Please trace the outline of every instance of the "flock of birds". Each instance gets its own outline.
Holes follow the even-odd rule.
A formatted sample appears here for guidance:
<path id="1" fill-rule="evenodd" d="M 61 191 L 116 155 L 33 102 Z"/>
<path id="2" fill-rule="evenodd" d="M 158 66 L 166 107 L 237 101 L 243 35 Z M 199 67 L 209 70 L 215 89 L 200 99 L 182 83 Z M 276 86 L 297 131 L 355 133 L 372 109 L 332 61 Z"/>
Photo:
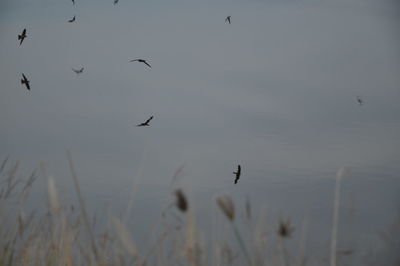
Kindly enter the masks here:
<path id="1" fill-rule="evenodd" d="M 29 92 L 31 88 L 30 86 L 30 82 L 24 73 L 22 73 L 21 85 L 25 85 L 25 86 Z M 241 174 L 241 167 L 239 164 L 237 167 L 237 171 L 232 173 L 235 175 L 234 184 L 237 184 L 240 178 Z M 26 37 L 27 39 L 27 32 L 26 28 L 24 28 L 21 34 L 18 35 L 18 40 L 20 41 L 19 45 L 23 45 L 22 44 Z M 154 117 L 155 116 L 151 116 L 145 121 L 136 125 L 137 127 L 141 127 L 150 126 L 150 122 Z M 138 58 L 130 60 L 130 62 L 137 62 L 145 64 L 147 67 L 152 68 L 150 64 L 144 59 L 140 58 Z M 82 67 L 79 69 L 72 68 L 72 71 L 79 75 L 83 73 L 84 67 Z M 76 15 L 74 15 L 70 20 L 69 18 L 68 23 L 72 23 L 76 21 Z M 231 24 L 231 16 L 227 16 L 225 19 L 225 22 Z M 119 0 L 114 0 L 114 5 L 118 4 Z M 75 5 L 75 0 L 71 0 L 73 5 Z"/>
<path id="2" fill-rule="evenodd" d="M 30 86 L 30 82 L 24 73 L 22 73 L 21 85 L 25 85 L 25 86 L 29 92 L 31 88 Z M 237 165 L 237 171 L 232 173 L 235 175 L 234 184 L 237 184 L 240 178 L 241 174 L 241 165 Z M 18 35 L 19 45 L 23 45 L 22 44 L 26 37 L 27 39 L 27 32 L 26 28 L 24 28 L 21 34 Z M 152 116 L 145 121 L 136 125 L 137 127 L 141 127 L 150 126 L 150 122 L 154 117 Z M 151 66 L 145 59 L 137 58 L 138 59 L 133 59 L 129 61 L 132 62 L 137 62 L 145 64 L 147 67 L 152 68 Z M 74 72 L 78 75 L 82 73 L 83 73 L 84 67 L 82 67 L 79 69 L 72 68 L 73 72 Z M 361 97 L 362 96 L 357 96 L 356 99 L 359 105 L 361 106 L 365 103 Z M 231 17 L 230 15 L 225 18 L 225 22 L 229 24 L 231 24 Z M 76 21 L 76 15 L 75 15 L 67 22 L 72 23 Z M 119 0 L 114 0 L 114 5 L 118 4 Z M 73 5 L 75 5 L 75 0 L 71 0 Z"/>

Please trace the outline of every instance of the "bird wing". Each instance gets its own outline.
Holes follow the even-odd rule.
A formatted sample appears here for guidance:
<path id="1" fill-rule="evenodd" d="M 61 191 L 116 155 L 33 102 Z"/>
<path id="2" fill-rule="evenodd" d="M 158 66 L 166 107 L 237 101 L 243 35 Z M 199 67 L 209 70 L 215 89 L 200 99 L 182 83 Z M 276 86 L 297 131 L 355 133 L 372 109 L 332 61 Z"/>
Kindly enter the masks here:
<path id="1" fill-rule="evenodd" d="M 79 70 L 77 70 L 73 68 L 71 68 L 75 73 L 79 73 Z"/>
<path id="2" fill-rule="evenodd" d="M 236 176 L 234 182 L 234 184 L 238 184 L 237 183 L 240 178 L 240 173 L 238 172 L 237 171 Z"/>
<path id="3" fill-rule="evenodd" d="M 149 64 L 145 61 L 142 62 L 144 63 L 151 68 L 150 64 Z"/>
<path id="4" fill-rule="evenodd" d="M 22 72 L 22 74 L 24 81 L 27 81 L 28 80 L 24 74 Z"/>
<path id="5" fill-rule="evenodd" d="M 239 164 L 238 167 L 237 173 L 240 175 L 241 173 L 241 166 Z"/>
<path id="6" fill-rule="evenodd" d="M 79 71 L 79 73 L 82 73 L 84 69 L 84 67 L 82 67 Z"/>
<path id="7" fill-rule="evenodd" d="M 130 62 L 139 61 L 141 59 L 133 59 L 131 60 L 130 61 Z"/>
<path id="8" fill-rule="evenodd" d="M 22 33 L 22 35 L 26 35 L 26 29 L 25 27 Z"/>
<path id="9" fill-rule="evenodd" d="M 75 20 L 75 15 L 72 19 L 68 20 L 68 22 L 74 22 Z"/>
<path id="10" fill-rule="evenodd" d="M 149 123 L 153 118 L 153 116 L 152 116 L 147 120 L 146 120 L 145 124 Z"/>
<path id="11" fill-rule="evenodd" d="M 21 45 L 24 39 L 24 37 L 21 37 L 20 40 L 20 45 Z"/>
<path id="12" fill-rule="evenodd" d="M 25 83 L 25 84 L 28 90 L 30 90 L 30 86 L 28 82 Z"/>

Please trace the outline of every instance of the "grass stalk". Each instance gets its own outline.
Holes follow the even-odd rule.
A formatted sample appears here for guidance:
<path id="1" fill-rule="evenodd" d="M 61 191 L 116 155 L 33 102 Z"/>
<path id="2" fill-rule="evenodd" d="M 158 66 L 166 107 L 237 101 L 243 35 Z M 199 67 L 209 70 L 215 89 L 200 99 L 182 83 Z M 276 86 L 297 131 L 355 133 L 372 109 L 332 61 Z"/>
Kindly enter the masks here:
<path id="1" fill-rule="evenodd" d="M 336 260 L 337 256 L 337 242 L 338 226 L 339 214 L 341 190 L 341 181 L 344 176 L 348 171 L 346 168 L 343 168 L 339 169 L 336 175 L 336 181 L 334 198 L 333 215 L 333 222 L 331 238 L 330 262 L 330 266 L 336 266 L 337 264 Z"/>
<path id="2" fill-rule="evenodd" d="M 235 236 L 244 255 L 246 259 L 248 265 L 252 266 L 252 262 L 250 258 L 249 254 L 242 238 L 236 225 L 233 221 L 230 221 L 230 223 L 233 229 Z"/>
<path id="3" fill-rule="evenodd" d="M 70 170 L 73 178 L 75 187 L 77 194 L 80 207 L 81 207 L 83 220 L 89 235 L 92 250 L 96 261 L 97 261 L 98 264 L 100 261 L 94 237 L 94 235 L 91 228 L 88 216 L 80 188 L 76 172 L 75 171 L 71 155 L 69 151 L 67 151 L 67 155 L 69 163 Z"/>

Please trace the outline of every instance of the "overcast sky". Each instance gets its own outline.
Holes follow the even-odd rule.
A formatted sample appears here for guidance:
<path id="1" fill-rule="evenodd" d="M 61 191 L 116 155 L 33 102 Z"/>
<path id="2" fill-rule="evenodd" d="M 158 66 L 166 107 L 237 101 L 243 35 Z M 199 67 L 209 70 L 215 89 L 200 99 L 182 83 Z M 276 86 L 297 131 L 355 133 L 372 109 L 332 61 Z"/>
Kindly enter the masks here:
<path id="1" fill-rule="evenodd" d="M 278 179 L 289 187 L 295 182 L 333 178 L 337 169 L 344 166 L 352 168 L 353 178 L 365 178 L 374 184 L 383 176 L 397 188 L 400 169 L 400 93 L 399 6 L 395 0 L 341 0 L 329 1 L 319 0 L 197 1 L 121 0 L 115 7 L 110 0 L 76 0 L 75 6 L 68 0 L 2 0 L 0 4 L 0 159 L 9 155 L 15 160 L 19 159 L 27 172 L 44 160 L 51 171 L 63 183 L 69 176 L 65 153 L 66 148 L 72 152 L 84 189 L 95 195 L 111 196 L 132 183 L 169 187 L 174 170 L 184 165 L 183 183 L 195 190 L 202 188 L 225 191 L 262 198 L 264 186 L 272 190 Z M 239 185 L 233 188 L 231 173 L 240 162 L 244 173 Z M 31 92 L 20 84 L 21 72 L 31 80 Z M 26 27 L 28 36 L 20 47 L 16 36 Z M 152 116 L 151 127 L 139 128 L 134 126 Z M 128 61 L 135 58 L 144 58 L 152 65 L 151 69 L 141 63 Z M 387 195 L 381 202 L 395 207 L 394 196 Z M 78 77 L 72 69 L 84 67 L 84 72 Z M 357 104 L 357 95 L 365 101 L 363 107 Z M 226 15 L 231 15 L 232 25 L 224 22 Z M 66 22 L 76 14 L 75 23 Z M 363 187 L 367 191 L 375 187 Z"/>

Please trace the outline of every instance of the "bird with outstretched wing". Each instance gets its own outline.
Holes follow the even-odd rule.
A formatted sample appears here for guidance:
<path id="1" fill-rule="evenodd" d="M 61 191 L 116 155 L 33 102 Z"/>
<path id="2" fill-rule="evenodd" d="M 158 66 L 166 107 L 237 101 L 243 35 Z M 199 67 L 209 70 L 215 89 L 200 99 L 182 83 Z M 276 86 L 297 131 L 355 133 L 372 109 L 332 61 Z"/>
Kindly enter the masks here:
<path id="1" fill-rule="evenodd" d="M 24 28 L 23 32 L 19 35 L 18 36 L 18 40 L 20 40 L 20 46 L 26 37 L 27 37 L 26 32 L 26 28 Z"/>
<path id="2" fill-rule="evenodd" d="M 239 179 L 240 179 L 241 173 L 241 166 L 239 165 L 238 164 L 237 171 L 232 173 L 236 175 L 235 176 L 234 184 L 237 184 Z"/>
<path id="3" fill-rule="evenodd" d="M 76 69 L 72 68 L 72 69 L 75 73 L 79 75 L 80 74 L 83 72 L 84 68 L 83 66 L 81 69 Z"/>
<path id="4" fill-rule="evenodd" d="M 141 123 L 137 125 L 138 127 L 149 126 L 150 126 L 149 123 L 153 118 L 153 116 L 152 116 L 144 122 Z"/>
<path id="5" fill-rule="evenodd" d="M 28 91 L 29 89 L 30 91 L 30 84 L 29 84 L 30 82 L 24 74 L 23 72 L 22 74 L 23 78 L 21 80 L 21 84 L 25 85 Z"/>
<path id="6" fill-rule="evenodd" d="M 149 67 L 151 68 L 151 65 L 147 63 L 147 61 L 143 59 L 133 59 L 131 60 L 130 61 L 130 62 L 134 62 L 135 61 L 140 62 L 145 64 Z"/>

